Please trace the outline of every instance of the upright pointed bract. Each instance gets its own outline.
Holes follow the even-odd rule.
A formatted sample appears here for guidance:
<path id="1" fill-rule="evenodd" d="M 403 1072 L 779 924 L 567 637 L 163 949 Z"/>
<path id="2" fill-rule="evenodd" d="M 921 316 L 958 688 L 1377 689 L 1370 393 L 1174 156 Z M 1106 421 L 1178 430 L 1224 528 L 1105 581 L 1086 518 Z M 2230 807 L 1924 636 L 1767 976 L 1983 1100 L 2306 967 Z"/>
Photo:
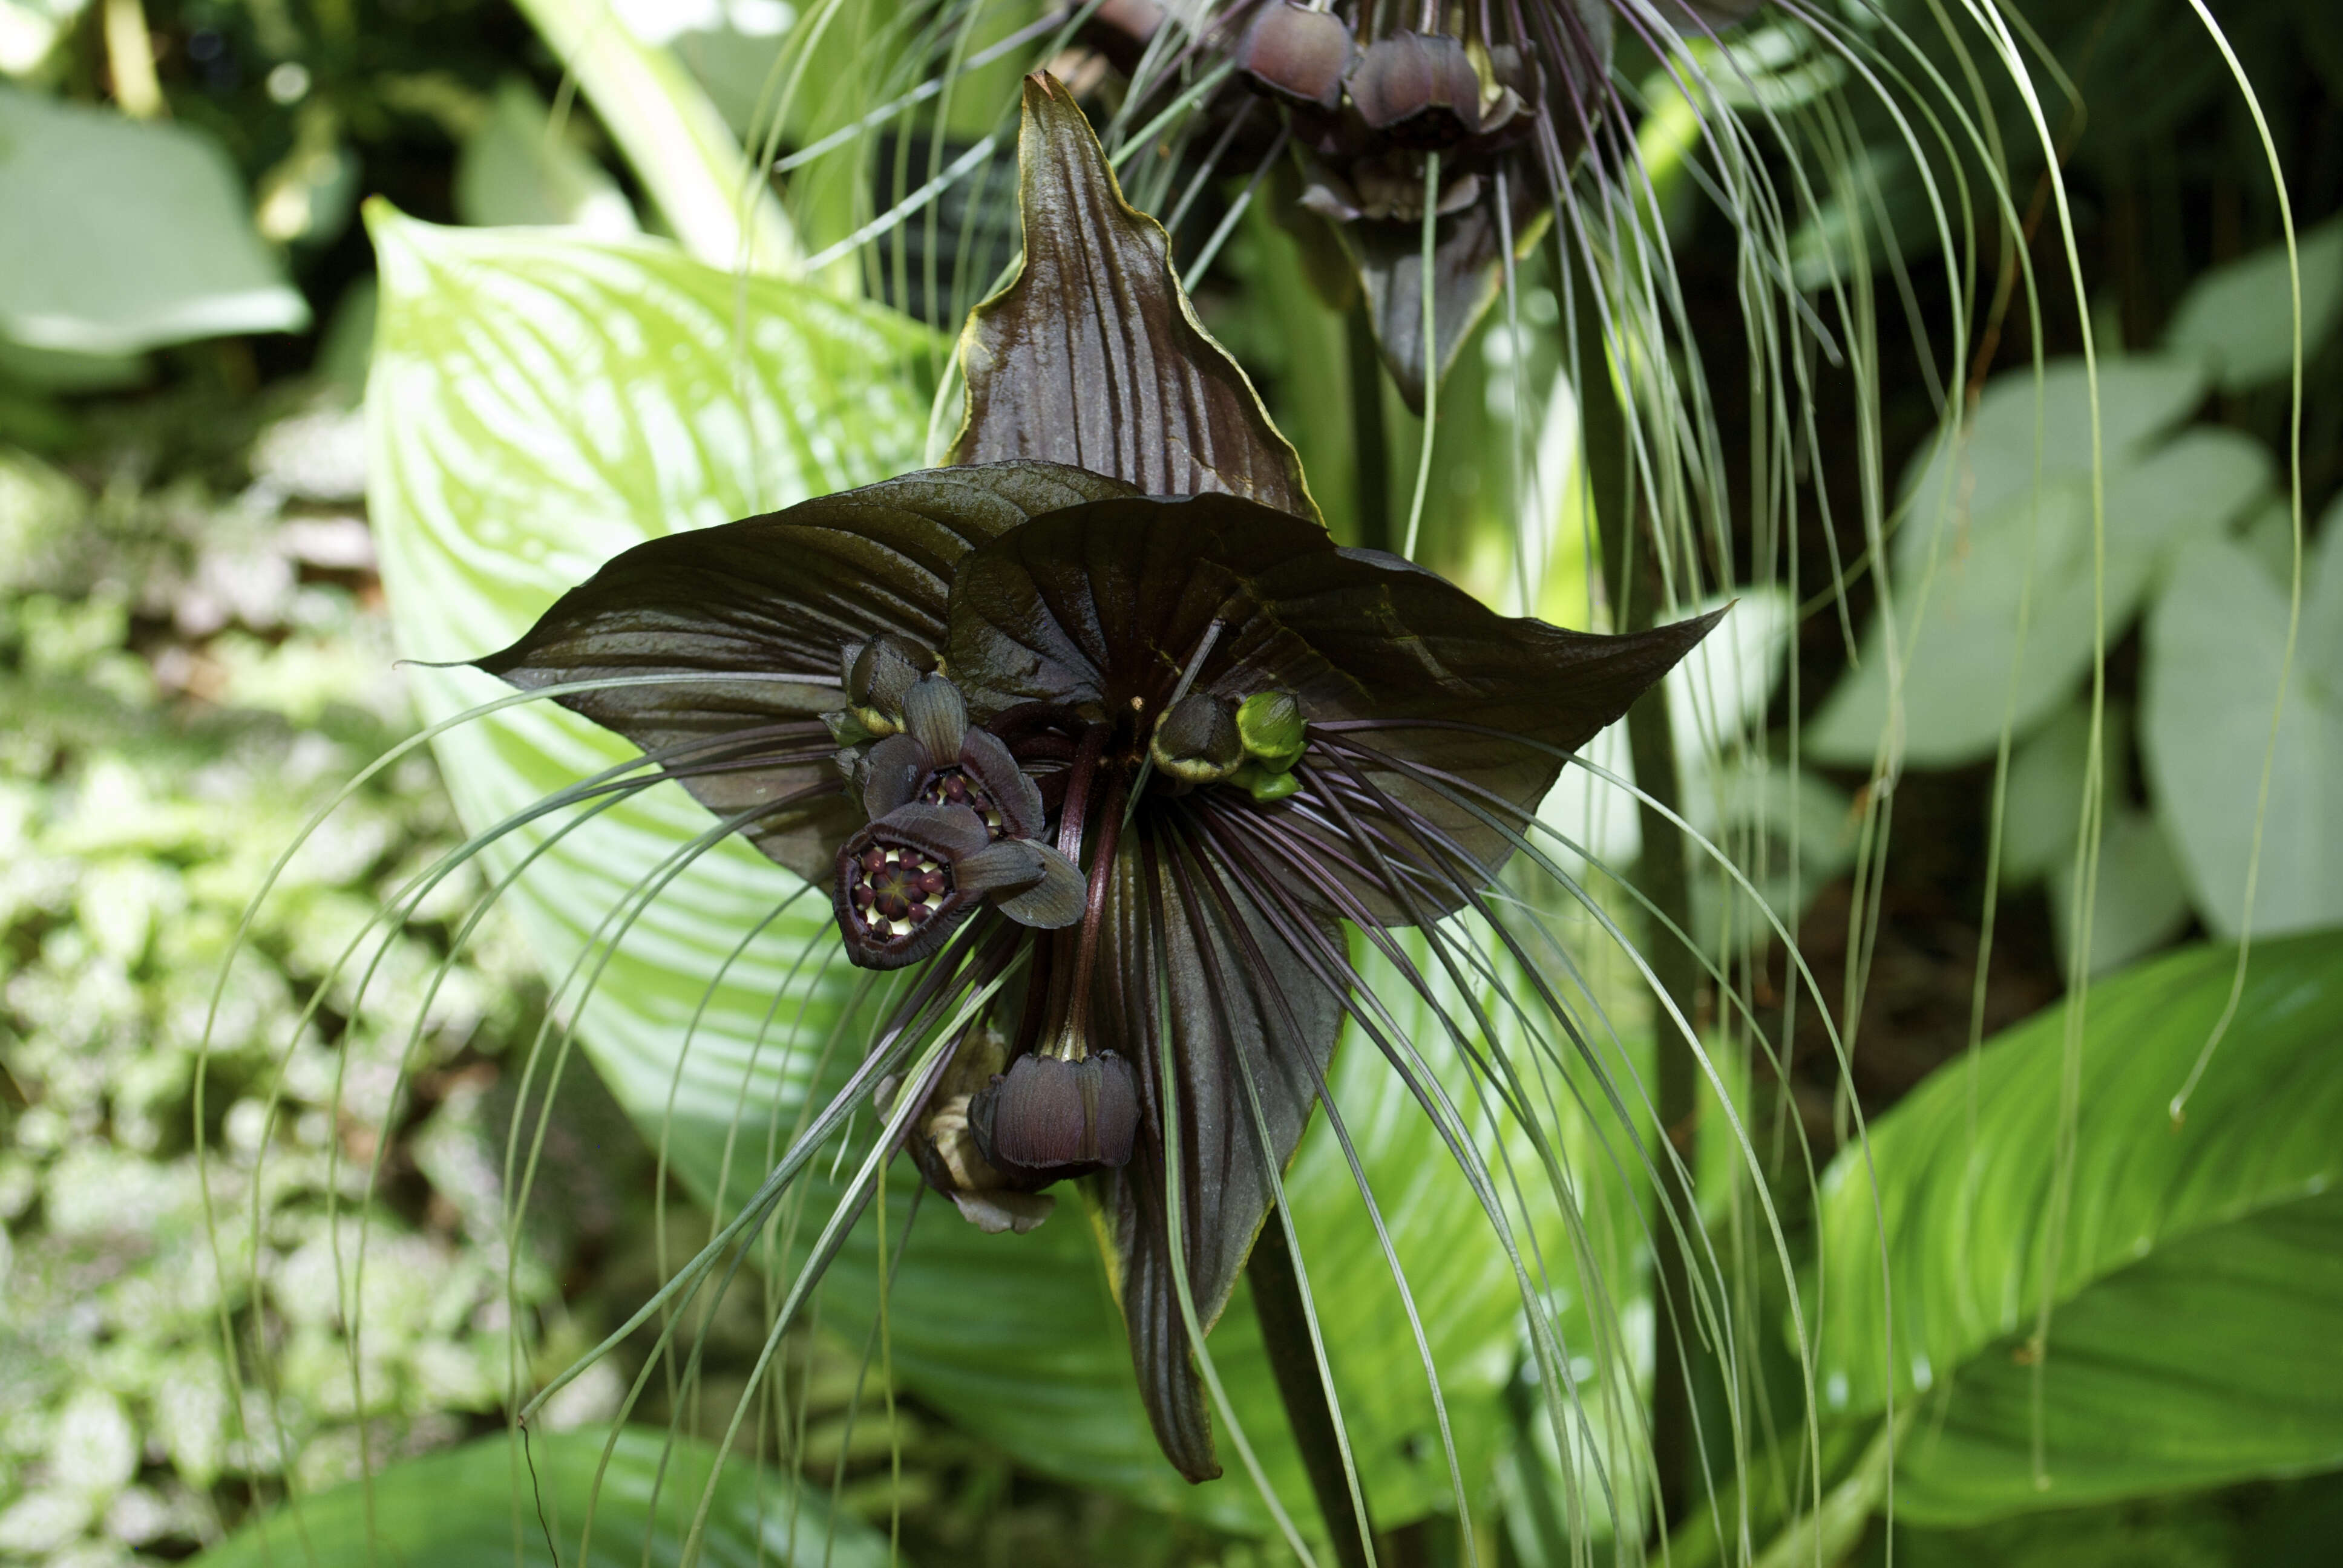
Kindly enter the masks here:
<path id="1" fill-rule="evenodd" d="M 1441 578 L 1390 555 L 1338 548 L 1311 511 L 1296 465 L 1232 361 L 1199 328 L 1162 259 L 1161 231 L 1122 204 L 1097 143 L 1061 86 L 1029 80 L 1023 135 L 1026 272 L 970 326 L 964 466 L 908 477 L 628 551 L 557 604 L 525 639 L 480 663 L 517 685 L 658 677 L 561 700 L 635 741 L 779 862 L 830 886 L 847 957 L 873 969 L 926 965 L 893 1024 L 949 1016 L 948 1000 L 1007 979 L 941 1070 L 921 1083 L 908 1150 L 927 1180 L 987 1230 L 1026 1231 L 1049 1212 L 1045 1187 L 1080 1178 L 1101 1212 L 1141 1393 L 1166 1457 L 1192 1481 L 1220 1473 L 1186 1322 L 1209 1330 L 1225 1307 L 1357 1001 L 1343 926 L 1417 926 L 1473 905 L 1493 881 L 1565 760 L 1694 646 L 1715 617 L 1611 638 L 1499 616 Z"/>
<path id="2" fill-rule="evenodd" d="M 1173 276 L 1162 226 L 1129 205 L 1081 108 L 1056 78 L 1039 74 L 1026 79 L 1020 145 L 1020 202 L 1025 252 L 1018 278 L 974 309 L 960 341 L 969 398 L 965 421 L 951 455 L 957 464 L 981 464 L 1024 457 L 1063 463 L 1121 478 L 1151 494 L 1226 493 L 1314 518 L 1297 454 L 1273 427 L 1242 368 L 1202 327 Z"/>

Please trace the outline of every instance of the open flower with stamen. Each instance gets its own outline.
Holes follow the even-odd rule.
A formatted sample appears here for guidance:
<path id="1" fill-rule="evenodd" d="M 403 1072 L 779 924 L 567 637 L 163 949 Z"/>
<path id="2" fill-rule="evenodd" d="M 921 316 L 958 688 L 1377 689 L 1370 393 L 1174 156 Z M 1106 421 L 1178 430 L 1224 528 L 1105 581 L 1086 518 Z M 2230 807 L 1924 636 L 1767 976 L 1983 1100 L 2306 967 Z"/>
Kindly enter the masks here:
<path id="1" fill-rule="evenodd" d="M 639 547 L 613 559 L 484 667 L 521 687 L 564 686 L 559 700 L 633 740 L 778 862 L 831 889 L 846 955 L 872 970 L 923 965 L 882 1042 L 949 1013 L 943 998 L 985 998 L 950 1050 L 920 1073 L 877 1063 L 921 1174 L 988 1230 L 1028 1230 L 1048 1212 L 1046 1190 L 1076 1179 L 1101 1220 L 1142 1395 L 1163 1452 L 1192 1481 L 1220 1473 L 1191 1342 L 1225 1307 L 1318 1099 L 1345 1020 L 1382 1014 L 1359 995 L 1345 930 L 1429 926 L 1485 901 L 1564 761 L 1696 644 L 1714 617 L 1613 638 L 1501 617 L 1437 576 L 1386 553 L 1339 548 L 1317 517 L 1295 459 L 1235 366 L 1195 321 L 1168 267 L 1162 231 L 1127 206 L 1080 110 L 1054 80 L 1028 79 L 1021 148 L 1027 260 L 1017 282 L 978 310 L 962 342 L 969 408 L 952 465 Z"/>

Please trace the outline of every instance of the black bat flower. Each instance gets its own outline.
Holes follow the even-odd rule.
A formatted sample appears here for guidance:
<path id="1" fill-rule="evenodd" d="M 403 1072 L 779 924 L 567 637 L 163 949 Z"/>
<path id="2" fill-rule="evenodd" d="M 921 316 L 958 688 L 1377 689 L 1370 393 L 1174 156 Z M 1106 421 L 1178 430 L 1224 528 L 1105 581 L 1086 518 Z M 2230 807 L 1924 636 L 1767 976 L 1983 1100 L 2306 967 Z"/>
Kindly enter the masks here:
<path id="1" fill-rule="evenodd" d="M 1224 1307 L 1313 1107 L 1353 998 L 1345 929 L 1425 925 L 1470 906 L 1493 881 L 1564 760 L 1692 648 L 1709 619 L 1613 638 L 1503 617 L 1398 557 L 1338 547 L 1314 515 L 1295 461 L 1235 367 L 1195 322 L 1167 266 L 1162 232 L 1128 206 L 1073 100 L 1051 78 L 1028 80 L 1021 150 L 1027 259 L 1018 283 L 978 310 L 964 343 L 970 411 L 951 466 L 639 547 L 615 558 L 485 668 L 522 687 L 659 675 L 560 700 L 634 741 L 780 864 L 830 888 L 847 957 L 872 969 L 924 964 L 895 1021 L 944 1016 L 939 1000 L 1006 981 L 938 1069 L 891 1091 L 918 1097 L 908 1149 L 928 1181 L 988 1230 L 1027 1230 L 1050 1211 L 1041 1188 L 1083 1177 L 1104 1221 L 1141 1391 L 1165 1454 L 1192 1480 L 1218 1474 L 1182 1300 L 1207 1329 Z"/>
<path id="2" fill-rule="evenodd" d="M 1298 206 L 1331 224 L 1362 288 L 1385 365 L 1410 407 L 1422 413 L 1427 380 L 1442 377 L 1498 293 L 1506 250 L 1526 255 L 1567 191 L 1578 159 L 1619 119 L 1610 76 L 1615 33 L 1623 31 L 1663 55 L 1674 35 L 1706 36 L 1755 11 L 1759 0 L 1477 0 L 1472 4 L 1342 0 L 1228 0 L 1189 20 L 1192 34 L 1166 49 L 1182 8 L 1161 0 L 1109 0 L 1089 16 L 1087 35 L 1128 73 L 1141 70 L 1152 46 L 1157 90 L 1167 96 L 1180 86 L 1168 61 L 1183 54 L 1217 56 L 1233 69 L 1233 86 L 1212 105 L 1218 119 L 1258 131 L 1270 116 L 1250 115 L 1242 103 L 1248 90 L 1278 105 L 1302 172 Z M 1433 221 L 1432 332 L 1424 331 L 1423 236 L 1427 206 Z M 1624 144 L 1606 161 L 1624 175 Z"/>

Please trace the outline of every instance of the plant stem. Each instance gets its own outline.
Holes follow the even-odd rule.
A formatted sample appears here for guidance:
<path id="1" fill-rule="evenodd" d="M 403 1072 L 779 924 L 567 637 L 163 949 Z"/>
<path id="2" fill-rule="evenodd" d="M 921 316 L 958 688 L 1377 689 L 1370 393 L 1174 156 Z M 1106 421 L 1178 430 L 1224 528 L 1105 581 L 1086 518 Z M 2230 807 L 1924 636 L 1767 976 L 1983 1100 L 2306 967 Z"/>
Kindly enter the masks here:
<path id="1" fill-rule="evenodd" d="M 1651 1416 L 1652 1455 L 1664 1526 L 1684 1517 L 1695 1481 L 1695 1439 L 1689 1372 L 1690 1272 L 1686 1244 L 1676 1241 L 1678 1226 L 1688 1234 L 1699 1228 L 1698 1210 L 1690 1177 L 1696 1155 L 1699 1067 L 1692 1047 L 1663 1009 L 1654 1008 L 1654 1104 L 1659 1128 L 1674 1151 L 1653 1150 L 1657 1177 L 1649 1224 L 1655 1265 L 1654 1396 Z M 1698 956 L 1665 926 L 1689 933 L 1693 926 L 1685 839 L 1667 815 L 1679 809 L 1681 791 L 1664 681 L 1654 686 L 1628 710 L 1625 721 L 1634 778 L 1645 798 L 1638 804 L 1642 851 L 1634 875 L 1654 910 L 1644 953 L 1660 990 L 1683 1018 L 1697 1024 Z M 1617 633 L 1647 629 L 1659 608 L 1660 584 L 1650 519 L 1631 498 L 1625 416 L 1591 314 L 1582 309 L 1579 387 L 1582 442 Z"/>
<path id="2" fill-rule="evenodd" d="M 1280 1394 L 1337 1561 L 1346 1568 L 1367 1568 L 1368 1559 L 1333 1419 L 1312 1339 L 1304 1304 L 1281 1216 L 1272 1210 L 1245 1267 L 1254 1307 Z M 1373 1533 L 1370 1517 L 1366 1533 Z"/>
<path id="3" fill-rule="evenodd" d="M 1383 392 L 1383 367 L 1363 298 L 1350 312 L 1346 321 L 1348 371 L 1354 457 L 1359 544 L 1366 548 L 1388 551 L 1393 548 L 1391 513 L 1388 445 Z"/>

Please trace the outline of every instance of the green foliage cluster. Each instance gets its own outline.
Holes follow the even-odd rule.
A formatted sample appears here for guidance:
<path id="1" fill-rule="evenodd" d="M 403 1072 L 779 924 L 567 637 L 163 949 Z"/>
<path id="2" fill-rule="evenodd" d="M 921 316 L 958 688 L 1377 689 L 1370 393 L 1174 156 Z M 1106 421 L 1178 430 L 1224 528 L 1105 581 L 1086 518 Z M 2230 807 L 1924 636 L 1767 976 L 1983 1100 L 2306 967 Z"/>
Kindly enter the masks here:
<path id="1" fill-rule="evenodd" d="M 0 452 L 6 594 L 0 614 L 0 1057 L 7 1070 L 0 1169 L 6 1307 L 1 1317 L 0 1556 L 93 1564 L 212 1539 L 253 1500 L 335 1482 L 388 1457 L 447 1442 L 505 1398 L 508 1314 L 558 1306 L 553 1247 L 505 1258 L 488 1066 L 530 1018 L 535 988 L 522 950 L 500 930 L 459 958 L 410 1048 L 406 1020 L 365 1001 L 337 956 L 405 874 L 444 850 L 455 828 L 430 763 L 419 755 L 362 790 L 289 867 L 211 1013 L 214 982 L 246 904 L 304 820 L 408 724 L 377 614 L 359 598 L 371 551 L 357 517 L 294 492 L 350 490 L 348 415 L 327 407 L 279 423 L 263 440 L 253 483 L 228 495 L 187 474 L 141 483 L 135 445 L 95 457 L 97 489 L 21 452 Z M 447 952 L 444 909 L 429 909 L 391 944 L 374 982 L 379 995 L 414 996 Z M 269 1365 L 223 1368 L 223 1328 L 274 1350 Z M 391 1179 L 368 1195 L 368 1162 L 395 1148 Z M 353 1318 L 367 1328 L 358 1382 L 348 1358 Z"/>

